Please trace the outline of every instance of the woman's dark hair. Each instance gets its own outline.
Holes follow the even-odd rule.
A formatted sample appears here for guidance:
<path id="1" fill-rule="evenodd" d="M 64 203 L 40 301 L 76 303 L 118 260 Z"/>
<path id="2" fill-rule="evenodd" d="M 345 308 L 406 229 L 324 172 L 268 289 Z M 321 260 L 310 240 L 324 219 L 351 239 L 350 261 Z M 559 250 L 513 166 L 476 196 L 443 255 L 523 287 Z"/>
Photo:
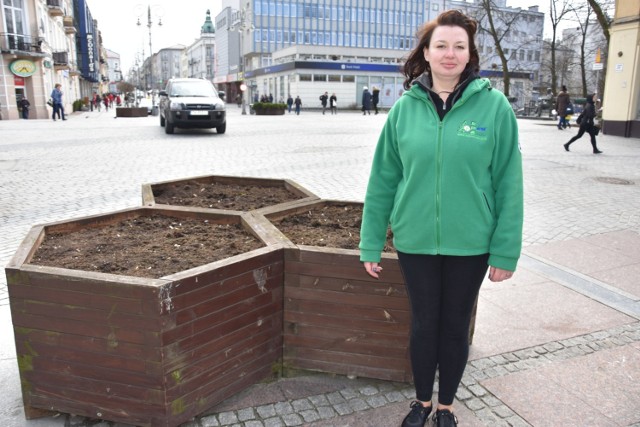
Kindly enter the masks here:
<path id="1" fill-rule="evenodd" d="M 435 19 L 424 24 L 418 31 L 416 35 L 418 42 L 417 46 L 412 50 L 402 68 L 402 72 L 406 77 L 403 85 L 406 90 L 410 88 L 411 82 L 421 75 L 426 72 L 430 74 L 430 67 L 424 56 L 424 48 L 429 46 L 434 30 L 440 26 L 457 26 L 462 28 L 468 33 L 470 59 L 461 76 L 461 81 L 464 81 L 470 74 L 479 72 L 479 57 L 474 38 L 477 30 L 477 21 L 458 10 L 449 10 L 442 13 Z"/>

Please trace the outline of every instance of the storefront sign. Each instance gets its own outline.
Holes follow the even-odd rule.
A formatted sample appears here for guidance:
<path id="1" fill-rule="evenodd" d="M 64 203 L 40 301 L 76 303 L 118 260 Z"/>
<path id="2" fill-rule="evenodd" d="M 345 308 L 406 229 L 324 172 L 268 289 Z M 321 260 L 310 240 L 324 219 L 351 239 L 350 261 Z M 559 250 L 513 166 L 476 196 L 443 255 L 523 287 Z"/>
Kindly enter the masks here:
<path id="1" fill-rule="evenodd" d="M 28 77 L 33 75 L 36 71 L 36 64 L 32 61 L 25 59 L 19 59 L 12 62 L 9 67 L 12 73 L 17 76 L 24 77 Z"/>
<path id="2" fill-rule="evenodd" d="M 90 33 L 86 35 L 87 41 L 88 64 L 89 71 L 90 73 L 94 73 L 95 72 L 95 68 L 94 49 L 95 48 L 93 38 L 93 34 Z"/>
<path id="3" fill-rule="evenodd" d="M 25 79 L 24 77 L 14 76 L 14 85 L 18 87 L 23 87 L 25 84 Z"/>

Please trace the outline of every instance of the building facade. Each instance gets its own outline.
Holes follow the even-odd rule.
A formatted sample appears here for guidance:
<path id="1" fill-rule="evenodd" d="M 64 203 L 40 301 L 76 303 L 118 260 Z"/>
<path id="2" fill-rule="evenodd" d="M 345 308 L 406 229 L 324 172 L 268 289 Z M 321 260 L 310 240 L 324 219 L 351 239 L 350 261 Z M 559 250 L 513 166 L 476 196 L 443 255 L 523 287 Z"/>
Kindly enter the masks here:
<path id="1" fill-rule="evenodd" d="M 186 77 L 207 79 L 212 82 L 215 76 L 216 40 L 215 27 L 211 18 L 210 11 L 207 9 L 205 22 L 201 28 L 200 37 L 184 50 L 184 56 L 183 71 L 180 76 Z"/>
<path id="2" fill-rule="evenodd" d="M 640 137 L 640 52 L 638 48 L 640 41 L 640 0 L 617 0 L 614 19 L 610 29 L 609 59 L 606 66 L 606 83 L 604 93 L 602 118 L 603 132 L 607 134 L 636 138 Z"/>
<path id="3" fill-rule="evenodd" d="M 65 111 L 72 111 L 74 101 L 88 97 L 100 81 L 99 31 L 84 0 L 4 0 L 0 9 L 0 119 L 16 119 L 21 116 L 17 103 L 25 96 L 31 104 L 29 119 L 42 119 L 51 117 L 51 108 L 46 104 L 55 85 L 61 83 Z"/>
<path id="4" fill-rule="evenodd" d="M 434 18 L 445 9 L 455 8 L 463 10 L 482 22 L 483 18 L 480 6 L 474 1 L 420 0 L 403 1 L 393 0 L 346 0 L 284 1 L 230 0 L 223 3 L 223 11 L 216 17 L 218 66 L 214 81 L 231 95 L 239 91 L 240 83 L 246 83 L 249 99 L 254 100 L 263 95 L 271 95 L 277 100 L 286 99 L 288 95 L 299 96 L 307 106 L 319 106 L 319 94 L 326 92 L 335 93 L 343 107 L 358 107 L 363 87 L 378 87 L 381 91 L 381 106 L 391 106 L 402 93 L 403 77 L 400 72 L 400 66 L 409 52 L 415 45 L 415 34 L 420 25 Z M 506 7 L 506 0 L 498 0 L 496 13 L 503 18 L 496 21 L 501 25 L 514 24 L 504 42 L 509 59 L 512 93 L 516 105 L 527 103 L 527 94 L 531 92 L 538 74 L 541 58 L 544 15 L 536 7 L 525 9 Z M 502 67 L 496 59 L 493 40 L 484 32 L 479 32 L 478 39 L 482 62 L 482 75 L 490 78 L 498 88 L 502 87 Z"/>

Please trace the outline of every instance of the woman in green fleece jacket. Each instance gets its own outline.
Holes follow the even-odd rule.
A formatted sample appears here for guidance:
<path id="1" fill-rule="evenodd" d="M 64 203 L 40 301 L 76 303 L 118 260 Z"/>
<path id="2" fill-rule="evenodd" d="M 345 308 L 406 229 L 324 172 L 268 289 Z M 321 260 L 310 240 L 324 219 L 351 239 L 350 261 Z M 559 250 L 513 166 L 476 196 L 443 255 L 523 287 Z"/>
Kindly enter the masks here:
<path id="1" fill-rule="evenodd" d="M 419 31 L 417 46 L 410 54 L 403 68 L 406 91 L 390 111 L 376 148 L 365 199 L 360 242 L 361 259 L 368 274 L 376 278 L 382 277 L 381 254 L 386 238 L 387 228 L 391 227 L 412 311 L 410 349 L 416 398 L 402 423 L 403 427 L 423 426 L 431 412 L 435 373 L 439 371 L 438 405 L 433 417 L 438 427 L 458 425 L 451 406 L 468 358 L 468 332 L 472 309 L 488 269 L 490 280 L 497 282 L 510 278 L 515 270 L 521 249 L 523 214 L 522 166 L 516 118 L 509 103 L 501 92 L 492 89 L 488 80 L 479 78 L 479 59 L 474 40 L 477 23 L 459 11 L 446 11 Z"/>

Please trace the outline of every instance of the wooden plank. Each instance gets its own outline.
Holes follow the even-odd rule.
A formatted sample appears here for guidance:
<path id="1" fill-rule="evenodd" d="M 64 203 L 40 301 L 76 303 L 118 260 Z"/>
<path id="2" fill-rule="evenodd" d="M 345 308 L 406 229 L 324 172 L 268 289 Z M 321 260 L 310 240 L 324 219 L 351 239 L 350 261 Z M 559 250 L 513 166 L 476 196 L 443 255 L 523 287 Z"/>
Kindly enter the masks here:
<path id="1" fill-rule="evenodd" d="M 76 376 L 72 372 L 58 371 L 41 371 L 33 376 L 25 376 L 37 394 L 47 393 L 54 394 L 58 391 L 64 390 L 64 394 L 68 397 L 83 402 L 85 393 L 98 395 L 102 395 L 104 400 L 112 400 L 116 399 L 131 400 L 140 400 L 151 406 L 161 408 L 165 403 L 165 392 L 161 387 L 153 388 L 130 383 L 121 383 L 113 381 L 109 378 L 98 379 L 94 379 Z"/>
<path id="2" fill-rule="evenodd" d="M 338 337 L 325 339 L 313 336 L 297 334 L 284 334 L 284 346 L 287 351 L 296 352 L 300 349 L 314 349 L 345 353 L 376 356 L 403 359 L 408 355 L 407 348 L 408 341 L 406 337 L 404 343 L 391 339 L 385 342 L 378 338 L 374 343 L 365 333 L 353 334 L 346 338 Z"/>
<path id="3" fill-rule="evenodd" d="M 171 371 L 167 380 L 167 400 L 172 400 L 214 383 L 220 385 L 220 379 L 235 372 L 240 375 L 245 371 L 246 367 L 256 363 L 270 366 L 282 356 L 280 351 L 269 338 L 263 335 L 247 340 L 244 347 L 237 347 L 235 352 L 227 355 L 223 352 L 210 359 L 204 360 L 195 365 L 191 364 L 183 369 Z"/>
<path id="4" fill-rule="evenodd" d="M 305 288 L 297 288 L 291 287 L 285 289 L 285 299 L 292 304 L 295 302 L 301 309 L 296 309 L 296 305 L 289 306 L 286 308 L 298 311 L 314 311 L 314 306 L 308 304 L 308 302 L 325 303 L 325 307 L 331 304 L 341 306 L 343 310 L 348 310 L 343 314 L 348 315 L 348 311 L 357 310 L 353 313 L 365 312 L 367 308 L 371 310 L 382 309 L 390 313 L 391 311 L 406 312 L 410 310 L 408 299 L 405 297 L 381 296 L 377 295 L 363 295 L 346 292 L 320 290 Z M 389 314 L 380 312 L 381 317 L 380 320 L 389 319 Z M 322 309 L 318 305 L 318 313 Z M 357 318 L 357 313 L 353 315 Z"/>
<path id="5" fill-rule="evenodd" d="M 376 368 L 369 366 L 354 365 L 341 363 L 338 361 L 328 361 L 321 359 L 291 359 L 285 357 L 284 363 L 287 368 L 294 369 L 299 369 L 323 372 L 328 372 L 343 375 L 379 379 L 389 381 L 406 382 L 410 382 L 412 377 L 410 370 L 404 369 L 399 366 L 391 366 L 387 368 Z"/>
<path id="6" fill-rule="evenodd" d="M 351 293 L 406 297 L 406 288 L 404 282 L 392 282 L 385 280 L 357 280 L 335 277 L 320 277 L 301 275 L 287 274 L 284 281 L 288 285 L 305 288 L 331 290 Z"/>
<path id="7" fill-rule="evenodd" d="M 86 363 L 77 363 L 73 365 L 73 376 L 80 378 L 92 379 L 98 381 L 108 381 L 119 384 L 159 389 L 164 388 L 163 376 L 154 369 L 148 373 L 121 370 L 92 365 L 88 360 Z M 26 384 L 33 385 L 37 385 L 39 373 L 53 373 L 60 372 L 65 373 L 68 369 L 64 361 L 38 356 L 35 361 L 27 355 L 18 355 L 20 368 L 21 377 L 29 380 Z M 55 383 L 51 386 L 55 388 Z"/>
<path id="8" fill-rule="evenodd" d="M 16 327 L 13 331 L 17 341 L 23 341 L 31 343 L 38 343 L 47 344 L 64 348 L 75 349 L 88 352 L 95 352 L 118 355 L 118 356 L 134 358 L 141 360 L 153 362 L 159 362 L 163 359 L 161 349 L 157 347 L 120 342 L 115 343 L 111 340 L 101 339 L 94 337 L 84 336 Z"/>
<path id="9" fill-rule="evenodd" d="M 203 333 L 208 334 L 212 328 L 221 328 L 226 329 L 225 324 L 229 325 L 232 320 L 242 318 L 259 309 L 262 314 L 267 316 L 278 315 L 282 317 L 283 306 L 282 305 L 282 294 L 281 290 L 277 290 L 272 293 L 263 294 L 250 299 L 237 302 L 222 309 L 215 312 L 203 312 L 194 317 L 191 322 L 185 322 L 178 326 L 170 330 L 168 328 L 163 336 L 165 345 L 185 339 L 185 337 L 194 336 Z"/>
<path id="10" fill-rule="evenodd" d="M 23 265 L 20 271 L 19 280 L 13 280 L 7 284 L 14 287 L 25 286 L 32 286 L 43 290 L 70 291 L 100 295 L 108 295 L 121 298 L 135 300 L 148 298 L 149 294 L 164 284 L 169 283 L 165 279 L 152 279 L 82 271 L 29 265 Z"/>
<path id="11" fill-rule="evenodd" d="M 50 408 L 58 412 L 67 413 L 90 418 L 97 418 L 122 423 L 126 425 L 147 426 L 159 426 L 163 424 L 153 424 L 152 419 L 162 419 L 164 415 L 163 408 L 157 408 L 142 401 L 120 399 L 108 400 L 102 395 L 92 395 L 86 392 L 80 401 L 73 395 L 67 396 L 63 393 L 52 391 L 34 394 L 30 395 L 30 405 L 35 407 Z"/>
<path id="12" fill-rule="evenodd" d="M 350 366 L 370 367 L 380 369 L 393 369 L 395 370 L 402 369 L 406 366 L 408 359 L 405 357 L 396 358 L 392 357 L 358 354 L 320 349 L 304 348 L 299 347 L 292 351 L 285 351 L 284 354 L 285 359 L 293 356 L 297 359 L 308 360 L 318 360 L 333 363 L 337 363 Z"/>
<path id="13" fill-rule="evenodd" d="M 338 329 L 319 325 L 308 325 L 285 322 L 283 328 L 284 334 L 285 346 L 288 346 L 288 340 L 293 336 L 299 336 L 308 338 L 312 340 L 329 341 L 343 340 L 354 341 L 364 341 L 371 344 L 378 345 L 384 345 L 396 348 L 408 348 L 409 342 L 409 328 L 401 333 L 387 334 L 375 331 L 371 331 L 353 330 L 345 328 Z"/>
<path id="14" fill-rule="evenodd" d="M 175 344 L 166 346 L 166 360 L 165 365 L 174 369 L 175 361 L 181 365 L 186 361 L 189 362 L 189 358 L 194 357 L 203 352 L 214 352 L 229 345 L 225 341 L 232 341 L 233 334 L 241 330 L 246 334 L 258 333 L 261 329 L 269 329 L 272 322 L 276 322 L 282 328 L 281 313 L 268 306 L 259 308 L 243 315 L 234 318 L 219 325 L 202 331 L 198 333 L 175 342 Z M 280 328 L 277 335 L 280 337 L 282 333 Z"/>
<path id="15" fill-rule="evenodd" d="M 50 332 L 66 333 L 90 337 L 95 337 L 115 343 L 124 342 L 135 344 L 147 345 L 159 347 L 160 345 L 159 334 L 148 331 L 140 331 L 129 328 L 117 328 L 104 325 L 88 324 L 84 322 L 65 319 L 52 318 L 21 313 L 17 312 L 12 309 L 12 320 L 15 327 L 20 327 L 30 329 L 37 329 Z"/>
<path id="16" fill-rule="evenodd" d="M 122 313 L 117 311 L 118 303 L 114 302 L 110 311 L 93 308 L 81 305 L 81 301 L 77 299 L 59 303 L 27 300 L 23 299 L 12 299 L 11 304 L 13 310 L 26 314 L 80 321 L 90 324 L 107 325 L 120 328 L 131 328 L 131 325 L 135 325 L 135 329 L 157 332 L 162 328 L 162 318 L 155 316 L 149 316 L 133 315 L 129 313 Z"/>
<path id="17" fill-rule="evenodd" d="M 256 293 L 260 293 L 281 287 L 283 286 L 282 264 L 276 264 L 262 268 L 251 270 L 239 275 L 233 276 L 221 281 L 206 281 L 204 277 L 199 280 L 198 287 L 192 287 L 189 292 L 184 292 L 185 288 L 182 283 L 178 283 L 172 286 L 171 297 L 173 311 L 179 311 L 185 309 L 190 309 L 203 303 L 203 301 L 212 301 L 214 304 L 216 299 L 225 298 L 240 290 L 252 291 Z"/>
<path id="18" fill-rule="evenodd" d="M 199 414 L 236 393 L 236 392 L 272 376 L 272 363 L 275 355 L 271 353 L 264 353 L 258 358 L 240 366 L 236 369 L 232 369 L 225 372 L 218 376 L 215 381 L 211 381 L 201 387 L 186 392 L 168 400 L 167 408 L 169 412 L 169 416 L 173 415 L 188 414 L 192 416 Z"/>
<path id="19" fill-rule="evenodd" d="M 354 262 L 350 265 L 333 264 L 311 263 L 302 259 L 299 263 L 285 258 L 285 274 L 294 274 L 318 277 L 330 277 L 365 281 L 369 280 L 374 281 L 375 279 L 369 276 L 359 262 Z M 384 269 L 384 280 L 388 282 L 397 283 L 402 283 L 402 277 L 399 271 L 388 270 Z"/>
<path id="20" fill-rule="evenodd" d="M 61 363 L 62 371 L 73 376 L 74 366 L 79 364 L 83 366 L 88 363 L 95 367 L 130 372 L 135 372 L 147 375 L 161 375 L 162 371 L 161 366 L 159 362 L 153 362 L 122 356 L 118 354 L 101 353 L 81 351 L 77 349 L 49 345 L 37 342 L 25 341 L 16 341 L 16 353 L 21 357 L 29 357 L 33 367 L 37 370 L 37 364 L 39 360 L 44 359 L 52 360 L 56 364 Z"/>
<path id="21" fill-rule="evenodd" d="M 340 328 L 344 328 L 352 330 L 356 330 L 386 333 L 391 334 L 405 334 L 407 329 L 407 325 L 403 323 L 384 322 L 378 321 L 339 317 L 326 316 L 312 313 L 301 313 L 285 310 L 284 315 L 284 321 L 299 324 L 303 324 L 311 326 L 315 325 L 323 327 Z"/>

